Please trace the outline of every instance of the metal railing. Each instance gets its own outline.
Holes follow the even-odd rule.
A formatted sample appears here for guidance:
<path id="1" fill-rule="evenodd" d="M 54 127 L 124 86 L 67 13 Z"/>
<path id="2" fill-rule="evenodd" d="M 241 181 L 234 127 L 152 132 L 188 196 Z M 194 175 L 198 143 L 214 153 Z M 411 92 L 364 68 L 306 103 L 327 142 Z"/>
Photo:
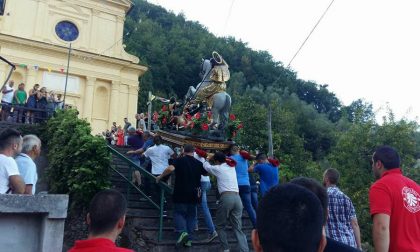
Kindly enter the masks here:
<path id="1" fill-rule="evenodd" d="M 21 123 L 34 124 L 43 122 L 47 120 L 54 115 L 55 110 L 60 108 L 56 105 L 55 108 L 49 108 L 49 107 L 41 109 L 42 108 L 32 108 L 25 106 L 13 104 L 0 103 L 0 110 L 7 110 L 10 118 L 5 121 L 16 123 Z M 1 116 L 0 119 L 1 121 Z"/>
<path id="2" fill-rule="evenodd" d="M 111 169 L 123 179 L 127 182 L 127 190 L 126 197 L 128 201 L 129 199 L 131 189 L 133 189 L 141 194 L 153 207 L 159 211 L 159 226 L 158 239 L 159 243 L 162 239 L 163 221 L 164 210 L 165 194 L 169 195 L 173 195 L 173 189 L 163 182 L 156 183 L 156 177 L 154 176 L 143 167 L 136 164 L 131 160 L 112 147 L 108 145 L 110 152 L 128 165 L 129 169 L 128 178 L 118 171 L 115 167 L 111 166 Z M 135 170 L 140 172 L 143 178 L 148 180 L 150 185 L 154 183 L 159 187 L 160 193 L 160 198 L 159 202 L 154 202 L 152 198 L 148 197 L 146 193 L 138 187 L 132 182 L 132 174 Z"/>

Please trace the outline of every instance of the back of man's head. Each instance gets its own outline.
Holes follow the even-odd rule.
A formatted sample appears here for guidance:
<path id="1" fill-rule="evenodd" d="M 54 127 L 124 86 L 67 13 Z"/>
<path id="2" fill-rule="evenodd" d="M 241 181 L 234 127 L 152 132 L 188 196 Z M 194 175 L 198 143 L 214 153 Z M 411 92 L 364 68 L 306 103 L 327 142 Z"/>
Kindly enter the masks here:
<path id="1" fill-rule="evenodd" d="M 230 154 L 233 154 L 231 155 L 238 153 L 239 151 L 239 147 L 237 145 L 233 144 L 230 146 Z"/>
<path id="2" fill-rule="evenodd" d="M 111 189 L 107 189 L 99 192 L 94 196 L 90 203 L 89 210 L 89 219 L 90 217 L 89 229 L 90 233 L 95 236 L 108 233 L 114 230 L 118 222 L 121 218 L 125 216 L 127 208 L 127 204 L 126 200 L 123 195 L 119 192 Z"/>
<path id="3" fill-rule="evenodd" d="M 399 168 L 400 166 L 400 157 L 398 153 L 393 147 L 384 145 L 377 148 L 373 156 L 373 161 L 376 162 L 379 160 L 383 165 L 385 169 L 390 170 L 388 169 Z"/>
<path id="4" fill-rule="evenodd" d="M 28 154 L 29 153 L 34 150 L 34 146 L 35 147 L 39 149 L 41 146 L 41 140 L 35 135 L 25 135 L 23 138 L 22 149 L 22 153 Z"/>
<path id="5" fill-rule="evenodd" d="M 190 153 L 190 154 L 194 152 L 195 149 L 193 145 L 189 144 L 185 144 L 183 149 L 184 151 L 184 153 Z"/>
<path id="6" fill-rule="evenodd" d="M 340 175 L 339 171 L 333 168 L 330 168 L 326 170 L 324 174 L 324 178 L 328 179 L 329 183 L 333 185 L 337 185 L 339 181 L 340 177 Z"/>
<path id="7" fill-rule="evenodd" d="M 11 128 L 8 128 L 0 132 L 0 151 L 10 148 L 11 148 L 15 145 L 19 145 L 19 144 L 21 140 L 21 134 L 20 132 L 16 130 Z"/>
<path id="8" fill-rule="evenodd" d="M 155 145 L 161 145 L 163 142 L 162 137 L 160 135 L 156 135 L 153 137 L 153 141 Z"/>
<path id="9" fill-rule="evenodd" d="M 299 185 L 307 189 L 316 195 L 320 201 L 323 209 L 324 215 L 324 224 L 326 224 L 328 216 L 328 194 L 325 188 L 316 180 L 312 178 L 303 177 L 299 177 L 290 181 L 290 183 Z"/>
<path id="10" fill-rule="evenodd" d="M 259 153 L 258 155 L 257 153 L 256 160 L 260 162 L 267 160 L 267 155 L 263 153 Z"/>
<path id="11" fill-rule="evenodd" d="M 216 152 L 213 157 L 213 160 L 219 162 L 221 164 L 226 162 L 226 155 L 222 152 Z"/>
<path id="12" fill-rule="evenodd" d="M 258 251 L 271 252 L 317 252 L 322 239 L 323 217 L 323 210 L 319 199 L 310 191 L 298 185 L 288 183 L 274 187 L 263 197 L 258 207 L 257 214 L 257 231 L 259 239 L 260 249 L 255 249 Z M 256 247 L 256 236 L 254 233 L 253 238 L 254 247 Z"/>

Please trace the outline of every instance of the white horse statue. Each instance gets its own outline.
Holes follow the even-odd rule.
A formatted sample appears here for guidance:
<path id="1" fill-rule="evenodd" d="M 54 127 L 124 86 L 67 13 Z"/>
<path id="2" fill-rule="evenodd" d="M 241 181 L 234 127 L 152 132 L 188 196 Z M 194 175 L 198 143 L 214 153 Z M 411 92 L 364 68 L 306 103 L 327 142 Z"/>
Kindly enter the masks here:
<path id="1" fill-rule="evenodd" d="M 208 104 L 211 109 L 212 115 L 212 122 L 210 127 L 214 129 L 226 129 L 232 100 L 229 94 L 225 92 L 226 86 L 226 82 L 229 78 L 229 72 L 228 67 L 220 55 L 213 51 L 213 58 L 209 60 L 210 59 L 203 60 L 202 65 L 202 70 L 200 74 L 202 76 L 202 80 L 196 87 L 190 86 L 185 98 L 186 102 L 190 101 L 190 103 L 200 103 L 204 101 Z"/>

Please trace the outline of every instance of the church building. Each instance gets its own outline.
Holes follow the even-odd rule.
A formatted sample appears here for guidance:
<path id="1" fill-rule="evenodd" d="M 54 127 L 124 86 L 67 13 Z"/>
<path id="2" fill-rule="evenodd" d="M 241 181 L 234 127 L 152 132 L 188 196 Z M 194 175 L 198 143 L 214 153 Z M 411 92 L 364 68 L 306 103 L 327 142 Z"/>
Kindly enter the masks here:
<path id="1" fill-rule="evenodd" d="M 27 92 L 37 83 L 49 91 L 53 90 L 57 93 L 64 94 L 69 50 L 71 44 L 70 60 L 65 102 L 79 111 L 81 117 L 91 123 L 94 135 L 112 127 L 112 121 L 122 125 L 124 116 L 134 121 L 134 116 L 137 111 L 139 84 L 139 78 L 148 68 L 139 64 L 138 58 L 125 52 L 123 42 L 125 17 L 132 7 L 132 2 L 128 0 L 0 0 L 0 55 L 16 65 L 16 69 L 11 76 L 16 88 L 19 83 L 25 83 Z M 7 64 L 0 62 L 0 82 L 4 81 L 9 72 L 10 68 Z"/>

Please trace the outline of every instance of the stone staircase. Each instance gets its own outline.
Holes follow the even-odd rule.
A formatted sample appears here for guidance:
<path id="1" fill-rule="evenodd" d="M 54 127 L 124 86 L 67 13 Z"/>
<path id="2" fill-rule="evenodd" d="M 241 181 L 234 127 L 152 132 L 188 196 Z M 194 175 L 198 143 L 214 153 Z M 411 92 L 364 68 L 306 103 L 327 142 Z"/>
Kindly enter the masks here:
<path id="1" fill-rule="evenodd" d="M 133 188 L 129 188 L 130 193 L 128 197 L 128 211 L 126 221 L 126 226 L 122 234 L 122 238 L 118 241 L 120 245 L 139 251 L 169 251 L 221 251 L 220 243 L 217 237 L 213 242 L 209 243 L 202 242 L 207 238 L 207 230 L 202 213 L 199 209 L 198 214 L 198 231 L 194 232 L 195 240 L 191 248 L 183 248 L 176 250 L 175 245 L 177 234 L 174 230 L 174 224 L 172 216 L 172 207 L 171 196 L 165 196 L 167 201 L 164 214 L 163 225 L 162 241 L 158 242 L 159 224 L 159 211 L 147 200 L 138 192 Z M 120 177 L 117 173 L 111 171 L 111 181 L 114 188 L 127 195 L 127 182 Z M 116 155 L 113 155 L 113 166 L 121 173 L 128 178 L 129 176 L 129 167 L 127 163 Z M 215 217 L 217 206 L 216 188 L 214 185 L 208 195 L 208 203 L 212 216 Z M 246 233 L 250 249 L 252 248 L 250 235 L 252 230 L 252 225 L 250 220 L 245 211 L 244 212 L 242 221 L 243 227 L 243 231 Z M 236 241 L 233 231 L 228 226 L 228 235 L 231 251 L 237 251 Z M 122 153 L 126 153 L 129 149 L 121 148 L 113 148 Z"/>

